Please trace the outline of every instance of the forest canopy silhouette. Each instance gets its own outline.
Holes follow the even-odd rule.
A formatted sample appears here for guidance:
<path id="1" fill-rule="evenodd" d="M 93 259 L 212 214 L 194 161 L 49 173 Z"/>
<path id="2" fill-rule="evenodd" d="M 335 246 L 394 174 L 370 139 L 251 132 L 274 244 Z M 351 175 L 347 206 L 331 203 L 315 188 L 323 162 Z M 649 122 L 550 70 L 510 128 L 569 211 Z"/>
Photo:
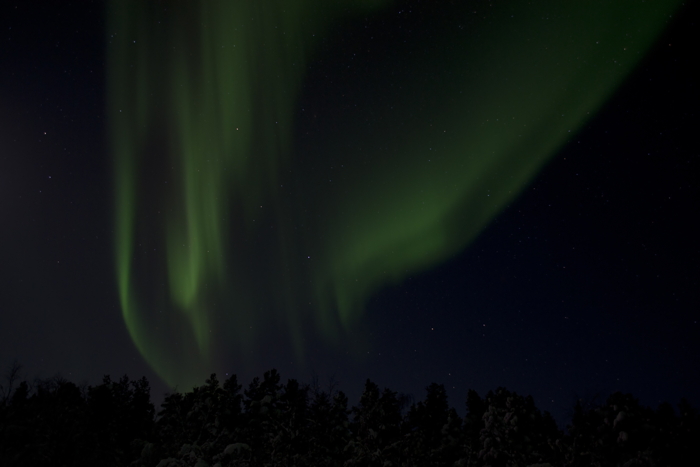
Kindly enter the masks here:
<path id="1" fill-rule="evenodd" d="M 531 396 L 523 396 L 500 387 L 482 397 L 471 388 L 465 396 L 466 414 L 463 418 L 449 403 L 444 385 L 431 383 L 420 401 L 367 380 L 358 404 L 350 407 L 348 399 L 333 380 L 324 385 L 316 378 L 306 384 L 290 378 L 284 383 L 275 369 L 253 379 L 244 390 L 234 374 L 221 383 L 215 373 L 192 391 L 167 393 L 158 411 L 152 403 L 148 379 L 131 380 L 125 375 L 117 381 L 106 375 L 98 386 L 78 385 L 59 376 L 20 382 L 20 366 L 11 366 L 0 388 L 0 464 L 7 466 L 22 465 L 183 466 L 413 466 L 662 466 L 681 465 L 696 455 L 690 450 L 700 431 L 700 416 L 687 400 L 681 400 L 677 413 L 670 403 L 662 403 L 655 409 L 643 406 L 630 394 L 614 393 L 603 403 L 576 398 L 566 430 L 559 428 L 550 413 L 538 410 Z"/>

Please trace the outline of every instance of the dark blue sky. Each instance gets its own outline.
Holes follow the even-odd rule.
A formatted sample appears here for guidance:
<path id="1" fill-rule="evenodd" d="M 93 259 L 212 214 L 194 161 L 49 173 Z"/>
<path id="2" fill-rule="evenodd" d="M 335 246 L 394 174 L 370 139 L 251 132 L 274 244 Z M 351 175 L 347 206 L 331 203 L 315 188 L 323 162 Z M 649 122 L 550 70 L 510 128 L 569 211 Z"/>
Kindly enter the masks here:
<path id="1" fill-rule="evenodd" d="M 467 250 L 439 267 L 378 293 L 368 304 L 366 326 L 371 330 L 375 354 L 353 367 L 329 361 L 321 349 L 308 357 L 322 379 L 333 374 L 354 403 L 366 378 L 420 400 L 430 382 L 445 383 L 454 406 L 462 413 L 468 387 L 482 394 L 499 386 L 534 397 L 538 406 L 564 421 L 576 395 L 629 391 L 645 404 L 675 403 L 684 396 L 700 404 L 699 274 L 700 257 L 698 212 L 700 161 L 697 139 L 698 90 L 691 68 L 697 54 L 692 47 L 697 5 L 684 8 L 640 66 L 600 112 L 570 141 L 517 200 L 504 210 Z M 103 374 L 149 377 L 157 398 L 165 389 L 134 348 L 120 317 L 112 257 L 112 177 L 104 116 L 105 66 L 102 3 L 80 2 L 76 5 L 29 3 L 1 7 L 0 19 L 0 205 L 0 366 L 18 359 L 29 378 L 60 373 L 71 380 L 97 383 Z M 310 372 L 279 364 L 281 375 L 309 381 Z M 246 384 L 254 374 L 240 375 Z"/>

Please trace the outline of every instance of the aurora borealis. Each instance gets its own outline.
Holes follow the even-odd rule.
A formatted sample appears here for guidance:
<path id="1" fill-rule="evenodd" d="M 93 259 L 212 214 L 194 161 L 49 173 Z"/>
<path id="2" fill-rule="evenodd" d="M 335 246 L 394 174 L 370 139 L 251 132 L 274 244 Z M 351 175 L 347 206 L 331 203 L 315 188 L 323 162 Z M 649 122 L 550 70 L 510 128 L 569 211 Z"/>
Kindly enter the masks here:
<path id="1" fill-rule="evenodd" d="M 358 46 L 359 58 L 344 39 L 348 31 L 411 13 L 392 4 L 355 7 L 328 2 L 111 2 L 108 14 L 108 115 L 116 179 L 115 254 L 121 310 L 131 336 L 142 355 L 169 385 L 200 382 L 221 360 L 236 359 L 274 339 L 285 339 L 302 362 L 308 334 L 319 333 L 332 345 L 358 355 L 367 350 L 360 324 L 367 301 L 385 286 L 401 283 L 410 275 L 435 266 L 467 247 L 499 212 L 514 200 L 545 164 L 596 113 L 644 55 L 679 2 L 600 2 L 594 7 L 550 1 L 527 6 L 518 2 L 493 6 L 473 16 L 469 8 L 452 8 L 465 19 L 445 29 L 427 19 L 413 23 L 432 31 L 421 43 L 402 40 L 400 29 L 371 52 Z M 306 112 L 319 99 L 309 76 L 315 65 L 347 53 L 348 71 L 321 85 L 326 93 L 320 110 L 337 109 L 318 118 Z M 341 101 L 346 94 L 355 96 L 350 112 Z"/>
<path id="2" fill-rule="evenodd" d="M 700 160 L 695 133 L 700 96 L 695 78 L 698 2 L 686 2 L 670 13 L 668 2 L 593 2 L 584 9 L 562 3 L 392 0 L 385 3 L 325 2 L 275 16 L 272 2 L 206 2 L 163 1 L 143 2 L 35 0 L 0 6 L 0 341 L 0 365 L 5 369 L 17 358 L 27 381 L 59 375 L 78 384 L 98 384 L 105 375 L 149 378 L 156 406 L 165 392 L 186 391 L 216 371 L 221 381 L 234 372 L 243 384 L 273 368 L 302 384 L 335 380 L 355 405 L 367 380 L 421 400 L 429 383 L 445 384 L 451 403 L 462 416 L 468 388 L 482 395 L 500 386 L 532 398 L 565 426 L 574 397 L 629 391 L 649 406 L 686 397 L 700 405 L 700 305 L 697 201 L 700 197 Z M 249 12 L 242 23 L 221 9 L 226 6 Z M 245 58 L 224 49 L 245 43 Z"/>

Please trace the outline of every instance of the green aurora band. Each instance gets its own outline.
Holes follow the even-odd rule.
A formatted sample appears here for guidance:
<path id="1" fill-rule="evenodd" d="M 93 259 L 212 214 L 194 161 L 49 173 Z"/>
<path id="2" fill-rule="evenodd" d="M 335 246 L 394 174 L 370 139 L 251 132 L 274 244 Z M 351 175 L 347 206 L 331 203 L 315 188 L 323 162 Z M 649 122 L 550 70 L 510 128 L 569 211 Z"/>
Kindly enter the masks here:
<path id="1" fill-rule="evenodd" d="M 414 53 L 385 58 L 397 71 L 383 82 L 367 84 L 367 97 L 359 103 L 369 110 L 360 116 L 343 116 L 318 135 L 312 149 L 302 148 L 295 130 L 301 120 L 299 107 L 307 66 L 323 54 L 322 38 L 335 38 L 333 31 L 361 18 L 395 14 L 392 2 L 362 1 L 113 1 L 108 9 L 108 103 L 116 178 L 116 267 L 122 314 L 134 342 L 151 367 L 170 385 L 192 386 L 227 356 L 240 356 L 241 361 L 270 336 L 284 337 L 303 361 L 305 334 L 314 329 L 331 342 L 358 352 L 365 346 L 354 331 L 368 298 L 381 288 L 436 265 L 465 248 L 502 209 L 516 197 L 559 148 L 597 111 L 644 55 L 680 1 L 514 2 L 487 9 L 488 20 L 464 19 L 469 32 L 436 28 L 433 41 Z"/>

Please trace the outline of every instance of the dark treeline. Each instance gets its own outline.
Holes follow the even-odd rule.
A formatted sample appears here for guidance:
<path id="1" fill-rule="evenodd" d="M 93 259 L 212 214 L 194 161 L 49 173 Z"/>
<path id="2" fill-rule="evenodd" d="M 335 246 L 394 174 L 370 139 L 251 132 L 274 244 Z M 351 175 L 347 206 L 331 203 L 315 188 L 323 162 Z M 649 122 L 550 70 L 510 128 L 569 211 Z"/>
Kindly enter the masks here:
<path id="1" fill-rule="evenodd" d="M 463 420 L 449 404 L 444 386 L 437 384 L 428 385 L 425 399 L 416 403 L 387 388 L 382 390 L 368 379 L 358 405 L 349 408 L 347 397 L 332 384 L 324 390 L 317 384 L 304 385 L 291 378 L 284 385 L 275 369 L 252 381 L 244 391 L 235 375 L 220 383 L 215 374 L 190 392 L 167 394 L 158 412 L 150 400 L 150 385 L 145 378 L 131 382 L 126 376 L 115 382 L 107 375 L 99 386 L 80 386 L 59 377 L 30 383 L 16 381 L 16 371 L 0 389 L 0 465 L 7 466 L 223 466 L 656 466 L 699 465 L 697 451 L 700 424 L 697 411 L 684 399 L 678 406 L 679 414 L 666 402 L 655 409 L 641 406 L 631 394 L 614 393 L 601 405 L 574 403 L 572 420 L 565 432 L 560 431 L 550 414 L 537 409 L 531 396 L 524 397 L 500 387 L 481 397 L 471 389 L 466 396 L 466 415 Z"/>

